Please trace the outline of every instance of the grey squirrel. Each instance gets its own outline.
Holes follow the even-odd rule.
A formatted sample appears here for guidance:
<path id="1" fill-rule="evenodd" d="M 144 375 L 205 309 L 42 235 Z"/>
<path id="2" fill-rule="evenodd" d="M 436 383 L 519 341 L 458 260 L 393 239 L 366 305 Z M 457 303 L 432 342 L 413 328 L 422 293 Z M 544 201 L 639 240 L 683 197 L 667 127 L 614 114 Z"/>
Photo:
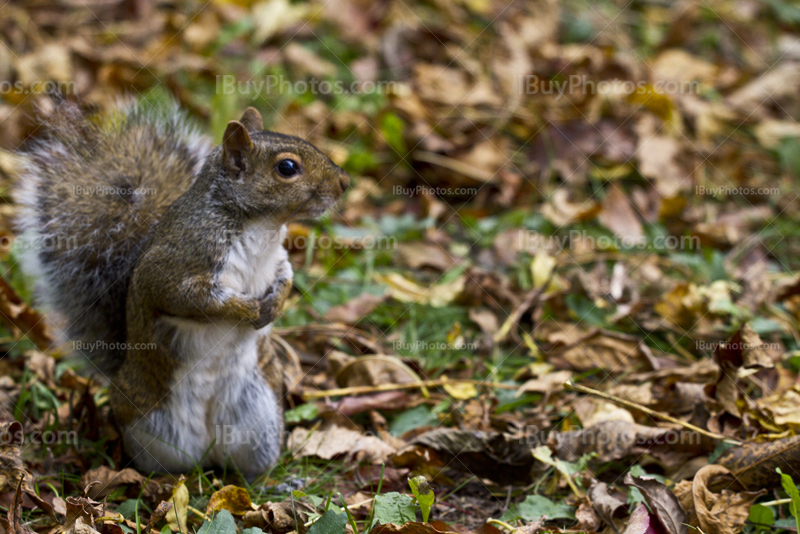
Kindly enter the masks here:
<path id="1" fill-rule="evenodd" d="M 47 120 L 51 130 L 28 151 L 16 191 L 22 236 L 31 246 L 22 261 L 42 282 L 37 294 L 66 320 L 66 335 L 87 349 L 82 351 L 109 380 L 109 401 L 134 464 L 143 471 L 184 472 L 198 466 L 233 466 L 250 479 L 262 473 L 277 461 L 282 440 L 283 422 L 279 377 L 269 361 L 276 359 L 268 337 L 291 288 L 293 272 L 283 243 L 289 219 L 317 217 L 337 202 L 350 182 L 348 174 L 312 145 L 300 138 L 264 131 L 259 111 L 249 107 L 238 121 L 229 121 L 221 146 L 214 148 L 209 140 L 196 132 L 176 106 L 167 114 L 144 110 L 145 104 L 122 106 L 101 118 L 86 118 L 75 105 L 60 104 Z"/>

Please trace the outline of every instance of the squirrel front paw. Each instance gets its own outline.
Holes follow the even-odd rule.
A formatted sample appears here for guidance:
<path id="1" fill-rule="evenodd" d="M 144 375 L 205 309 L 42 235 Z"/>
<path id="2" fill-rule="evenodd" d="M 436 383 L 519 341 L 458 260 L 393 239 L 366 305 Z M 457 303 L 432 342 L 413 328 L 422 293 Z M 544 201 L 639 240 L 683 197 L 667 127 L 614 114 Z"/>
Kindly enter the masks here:
<path id="1" fill-rule="evenodd" d="M 258 330 L 273 322 L 277 319 L 291 290 L 292 282 L 290 278 L 280 278 L 267 291 L 265 295 L 258 300 L 260 306 L 259 311 L 259 316 L 256 320 L 252 321 L 253 326 Z"/>

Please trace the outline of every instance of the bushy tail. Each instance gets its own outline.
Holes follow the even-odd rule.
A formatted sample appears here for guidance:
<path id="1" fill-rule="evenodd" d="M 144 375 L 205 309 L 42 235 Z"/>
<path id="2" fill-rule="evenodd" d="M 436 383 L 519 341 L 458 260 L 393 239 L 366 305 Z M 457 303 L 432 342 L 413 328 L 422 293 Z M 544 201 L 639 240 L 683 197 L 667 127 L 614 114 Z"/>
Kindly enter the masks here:
<path id="1" fill-rule="evenodd" d="M 48 133 L 23 155 L 25 161 L 15 191 L 21 233 L 17 239 L 23 268 L 37 277 L 37 295 L 43 305 L 56 312 L 56 321 L 78 351 L 83 353 L 104 373 L 110 373 L 121 363 L 126 341 L 125 310 L 127 290 L 135 263 L 152 238 L 157 239 L 157 222 L 168 206 L 189 188 L 212 146 L 209 140 L 195 132 L 175 105 L 157 110 L 145 102 L 121 106 L 99 117 L 87 117 L 73 104 L 59 104 L 53 112 L 41 118 Z"/>

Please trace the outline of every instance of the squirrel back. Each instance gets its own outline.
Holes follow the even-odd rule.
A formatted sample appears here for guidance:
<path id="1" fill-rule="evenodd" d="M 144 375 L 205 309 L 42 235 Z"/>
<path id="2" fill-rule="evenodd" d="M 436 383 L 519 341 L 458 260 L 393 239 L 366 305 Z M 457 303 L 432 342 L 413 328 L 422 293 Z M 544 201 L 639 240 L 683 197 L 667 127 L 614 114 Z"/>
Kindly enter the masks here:
<path id="1" fill-rule="evenodd" d="M 100 117 L 86 117 L 75 104 L 61 103 L 42 120 L 49 130 L 24 155 L 24 163 L 15 192 L 18 205 L 22 262 L 26 270 L 37 275 L 37 295 L 45 306 L 58 313 L 65 325 L 59 325 L 65 335 L 76 342 L 73 346 L 106 374 L 113 373 L 122 363 L 126 340 L 125 301 L 134 266 L 154 236 L 157 223 L 168 207 L 192 185 L 213 143 L 197 132 L 176 105 L 159 110 L 146 103 L 123 105 Z"/>

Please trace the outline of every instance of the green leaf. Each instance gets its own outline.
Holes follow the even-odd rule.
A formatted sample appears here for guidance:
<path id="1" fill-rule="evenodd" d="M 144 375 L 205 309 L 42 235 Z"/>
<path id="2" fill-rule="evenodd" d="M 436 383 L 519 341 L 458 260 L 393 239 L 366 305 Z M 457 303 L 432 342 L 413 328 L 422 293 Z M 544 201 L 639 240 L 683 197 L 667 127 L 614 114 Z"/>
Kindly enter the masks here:
<path id="1" fill-rule="evenodd" d="M 511 511 L 503 516 L 504 520 L 522 519 L 528 521 L 536 521 L 546 515 L 548 519 L 575 519 L 574 511 L 575 507 L 567 505 L 563 503 L 555 503 L 545 497 L 536 495 L 529 495 Z"/>
<path id="2" fill-rule="evenodd" d="M 297 423 L 315 419 L 318 415 L 318 409 L 316 405 L 312 403 L 306 403 L 285 412 L 285 421 L 288 423 Z"/>
<path id="3" fill-rule="evenodd" d="M 338 513 L 334 510 L 330 509 L 321 516 L 308 530 L 308 534 L 342 534 L 346 531 L 347 515 L 344 513 Z"/>
<path id="4" fill-rule="evenodd" d="M 120 503 L 116 510 L 116 512 L 122 515 L 126 519 L 133 519 L 135 515 L 138 508 L 142 507 L 141 502 L 136 499 L 129 499 L 121 503 Z"/>
<path id="5" fill-rule="evenodd" d="M 242 530 L 241 534 L 264 534 L 264 531 L 258 527 L 250 527 L 252 528 L 244 529 Z"/>
<path id="6" fill-rule="evenodd" d="M 401 525 L 407 522 L 416 520 L 416 504 L 413 497 L 395 492 L 391 492 L 381 495 L 375 496 L 373 507 L 373 522 L 371 527 L 379 523 L 384 524 L 394 523 Z"/>
<path id="7" fill-rule="evenodd" d="M 428 484 L 427 479 L 423 476 L 419 476 L 409 479 L 409 485 L 420 508 L 422 515 L 423 522 L 428 522 L 429 515 L 435 501 L 435 497 L 434 493 Z"/>
<path id="8" fill-rule="evenodd" d="M 198 529 L 197 534 L 237 534 L 237 530 L 233 516 L 226 510 L 220 510 L 212 521 L 207 521 Z"/>
<path id="9" fill-rule="evenodd" d="M 393 112 L 389 112 L 381 119 L 380 130 L 381 134 L 384 139 L 397 153 L 401 157 L 407 153 L 407 149 L 403 134 L 405 128 L 405 124 L 403 120 Z"/>
<path id="10" fill-rule="evenodd" d="M 754 523 L 758 523 L 761 525 L 773 525 L 775 520 L 774 514 L 773 510 L 769 507 L 764 506 L 760 504 L 755 504 L 751 506 L 748 520 Z"/>
<path id="11" fill-rule="evenodd" d="M 390 424 L 390 433 L 397 437 L 409 431 L 426 426 L 433 425 L 439 421 L 438 416 L 432 413 L 430 409 L 425 405 L 421 405 L 408 410 L 398 415 Z"/>
<path id="12" fill-rule="evenodd" d="M 790 510 L 791 514 L 794 515 L 798 533 L 800 531 L 800 512 L 800 492 L 790 476 L 781 472 L 780 468 L 776 468 L 776 470 L 781 476 L 781 480 L 782 486 L 791 499 Z"/>
<path id="13" fill-rule="evenodd" d="M 539 446 L 532 450 L 533 457 L 546 464 L 554 467 L 565 479 L 568 484 L 576 495 L 580 496 L 577 485 L 573 478 L 574 475 L 584 470 L 589 457 L 582 458 L 578 463 L 564 461 L 558 458 L 553 458 L 552 451 L 548 446 Z"/>

